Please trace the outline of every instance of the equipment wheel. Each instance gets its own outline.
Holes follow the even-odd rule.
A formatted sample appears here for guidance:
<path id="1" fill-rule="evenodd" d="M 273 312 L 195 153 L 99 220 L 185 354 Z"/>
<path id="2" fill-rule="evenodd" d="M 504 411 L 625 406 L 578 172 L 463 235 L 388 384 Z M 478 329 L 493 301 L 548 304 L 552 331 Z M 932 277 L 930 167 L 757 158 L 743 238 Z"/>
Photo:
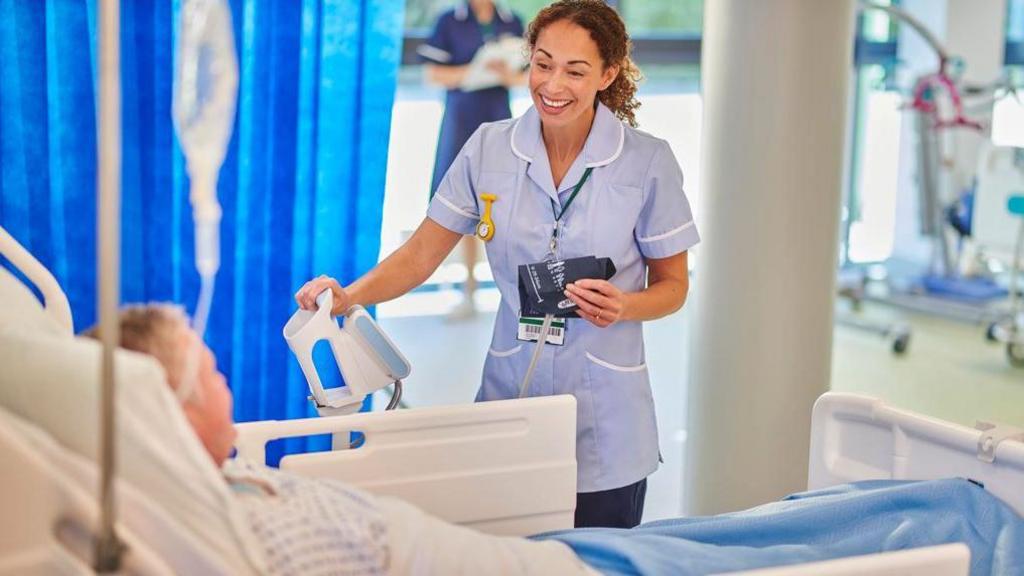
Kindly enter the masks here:
<path id="1" fill-rule="evenodd" d="M 1007 344 L 1006 352 L 1009 363 L 1016 368 L 1024 368 L 1024 343 L 1018 343 L 1012 342 Z"/>
<path id="2" fill-rule="evenodd" d="M 998 322 L 993 322 L 988 325 L 985 335 L 987 341 L 992 342 L 998 342 L 997 332 Z"/>
<path id="3" fill-rule="evenodd" d="M 892 346 L 892 350 L 895 355 L 902 356 L 906 353 L 909 347 L 911 337 L 909 333 L 904 333 L 897 336 L 893 341 Z"/>

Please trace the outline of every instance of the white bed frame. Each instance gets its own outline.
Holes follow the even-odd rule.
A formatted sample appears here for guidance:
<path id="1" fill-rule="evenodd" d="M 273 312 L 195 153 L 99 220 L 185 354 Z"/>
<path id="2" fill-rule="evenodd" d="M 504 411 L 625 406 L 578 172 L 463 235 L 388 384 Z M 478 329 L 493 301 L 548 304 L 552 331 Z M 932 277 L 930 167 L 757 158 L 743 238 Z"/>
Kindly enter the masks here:
<path id="1" fill-rule="evenodd" d="M 1024 517 L 1024 430 L 1010 426 L 982 422 L 974 429 L 892 407 L 877 399 L 850 394 L 826 393 L 816 402 L 813 412 L 808 488 L 815 489 L 866 479 L 905 479 L 920 480 L 956 477 L 967 478 L 978 482 Z"/>
<path id="2" fill-rule="evenodd" d="M 404 499 L 445 520 L 494 534 L 525 535 L 573 527 L 576 492 L 576 400 L 571 395 L 442 407 L 435 407 L 285 421 L 266 421 L 238 425 L 238 455 L 262 463 L 266 443 L 270 440 L 315 434 L 361 432 L 366 436 L 362 445 L 355 449 L 287 456 L 281 460 L 280 468 L 308 476 L 337 479 L 378 494 Z"/>
<path id="3" fill-rule="evenodd" d="M 810 490 L 856 481 L 875 479 L 921 480 L 960 477 L 978 482 L 1020 514 L 1024 516 L 1024 431 L 1011 426 L 981 423 L 974 429 L 891 407 L 880 400 L 851 394 L 828 393 L 819 398 L 813 409 L 808 484 Z M 954 544 L 901 552 L 871 555 L 826 562 L 738 573 L 734 576 L 831 576 L 864 575 L 895 576 L 966 576 L 969 571 L 970 554 L 966 546 Z"/>
<path id="4" fill-rule="evenodd" d="M 239 425 L 239 453 L 261 460 L 265 444 L 272 439 L 345 431 L 360 431 L 367 435 L 365 445 L 355 450 L 286 457 L 280 466 L 296 473 L 341 479 L 376 493 L 401 497 L 444 519 L 496 534 L 523 535 L 572 527 L 575 498 L 575 403 L 572 397 L 553 397 L 282 422 L 263 422 Z M 867 479 L 933 479 L 962 476 L 979 482 L 1024 516 L 1024 431 L 1002 425 L 979 431 L 888 406 L 878 399 L 830 392 L 819 399 L 813 411 L 808 489 L 817 489 Z M 970 555 L 966 546 L 957 544 L 740 573 L 749 576 L 855 575 L 962 576 L 968 573 Z"/>

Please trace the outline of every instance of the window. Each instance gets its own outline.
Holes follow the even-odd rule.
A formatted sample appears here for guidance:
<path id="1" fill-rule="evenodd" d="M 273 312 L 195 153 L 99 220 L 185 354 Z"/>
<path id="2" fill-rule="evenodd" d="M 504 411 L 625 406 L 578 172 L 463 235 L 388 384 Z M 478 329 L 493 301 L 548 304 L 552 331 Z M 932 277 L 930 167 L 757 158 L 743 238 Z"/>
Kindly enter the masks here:
<path id="1" fill-rule="evenodd" d="M 651 35 L 666 35 L 699 37 L 702 31 L 703 11 L 703 0 L 619 0 L 618 4 L 627 26 L 633 35 L 640 37 Z"/>
<path id="2" fill-rule="evenodd" d="M 1011 85 L 1018 87 L 1024 86 L 1024 0 L 1008 0 L 1007 5 L 1004 62 L 1007 74 L 1007 79 Z M 1024 106 L 1020 101 L 1021 97 L 1019 91 L 1017 97 L 1005 97 L 995 102 L 992 123 L 992 140 L 998 145 L 1018 145 L 1021 141 L 1021 128 L 1024 124 Z"/>
<path id="3" fill-rule="evenodd" d="M 1005 65 L 1017 68 L 1017 79 L 1021 81 L 1019 69 L 1024 68 L 1024 0 L 1008 0 L 1007 5 L 1006 39 L 1005 52 Z"/>
<path id="4" fill-rule="evenodd" d="M 884 11 L 869 10 L 859 13 L 855 43 L 855 71 L 851 126 L 851 156 L 846 201 L 844 207 L 841 246 L 843 264 L 882 261 L 891 255 L 894 242 L 901 118 L 900 109 L 902 98 L 895 86 L 895 70 L 897 54 L 898 23 Z"/>
<path id="5" fill-rule="evenodd" d="M 703 14 L 703 0 L 609 0 L 609 4 L 617 8 L 624 19 L 634 41 L 634 58 L 640 65 L 653 65 L 674 64 L 677 70 L 679 64 L 696 65 L 700 60 L 700 38 Z M 464 0 L 406 0 L 406 35 L 403 53 L 403 64 L 415 64 L 417 60 L 415 49 L 429 33 L 431 27 L 438 14 Z M 498 3 L 514 11 L 527 25 L 540 9 L 550 4 L 551 0 L 499 0 Z"/>
<path id="6" fill-rule="evenodd" d="M 667 86 L 669 90 L 696 92 L 699 88 L 702 28 L 704 0 L 617 0 L 616 5 L 626 24 L 634 44 L 633 58 L 642 68 L 649 84 Z"/>

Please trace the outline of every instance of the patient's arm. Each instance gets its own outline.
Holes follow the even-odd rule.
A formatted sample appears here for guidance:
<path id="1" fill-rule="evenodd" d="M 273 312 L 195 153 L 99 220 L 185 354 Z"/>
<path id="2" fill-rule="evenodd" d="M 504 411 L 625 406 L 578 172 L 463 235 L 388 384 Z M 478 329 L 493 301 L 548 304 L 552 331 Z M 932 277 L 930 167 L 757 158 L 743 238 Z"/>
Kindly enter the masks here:
<path id="1" fill-rule="evenodd" d="M 498 574 L 514 576 L 545 576 L 553 573 L 562 576 L 596 576 L 597 572 L 590 568 L 567 546 L 554 540 L 534 541 L 518 537 L 488 535 L 469 528 L 452 524 L 432 516 L 405 502 L 394 498 L 378 497 L 376 502 L 387 521 L 390 574 Z"/>
<path id="2" fill-rule="evenodd" d="M 438 519 L 401 500 L 374 496 L 339 481 L 304 477 L 237 459 L 224 464 L 224 473 L 233 487 L 234 501 L 249 522 L 257 544 L 265 550 L 271 573 L 306 573 L 318 568 L 319 572 L 378 574 L 385 565 L 389 574 L 412 574 L 542 576 L 553 574 L 568 576 L 597 576 L 568 546 L 555 540 L 536 542 L 517 537 L 488 535 Z"/>

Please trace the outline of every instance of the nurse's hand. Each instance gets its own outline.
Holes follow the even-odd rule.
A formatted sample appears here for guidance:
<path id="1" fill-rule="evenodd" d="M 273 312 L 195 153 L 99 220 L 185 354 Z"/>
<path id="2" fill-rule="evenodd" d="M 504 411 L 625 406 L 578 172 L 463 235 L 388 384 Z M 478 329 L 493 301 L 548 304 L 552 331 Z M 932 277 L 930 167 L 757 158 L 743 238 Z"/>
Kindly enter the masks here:
<path id="1" fill-rule="evenodd" d="M 315 300 L 324 291 L 330 289 L 333 294 L 333 303 L 331 315 L 336 316 L 345 312 L 351 305 L 351 298 L 335 279 L 324 274 L 307 282 L 294 296 L 301 309 L 316 310 L 317 306 Z"/>
<path id="2" fill-rule="evenodd" d="M 625 306 L 625 294 L 611 283 L 605 280 L 584 279 L 568 285 L 565 293 L 579 308 L 578 315 L 598 327 L 607 327 L 622 319 Z"/>

